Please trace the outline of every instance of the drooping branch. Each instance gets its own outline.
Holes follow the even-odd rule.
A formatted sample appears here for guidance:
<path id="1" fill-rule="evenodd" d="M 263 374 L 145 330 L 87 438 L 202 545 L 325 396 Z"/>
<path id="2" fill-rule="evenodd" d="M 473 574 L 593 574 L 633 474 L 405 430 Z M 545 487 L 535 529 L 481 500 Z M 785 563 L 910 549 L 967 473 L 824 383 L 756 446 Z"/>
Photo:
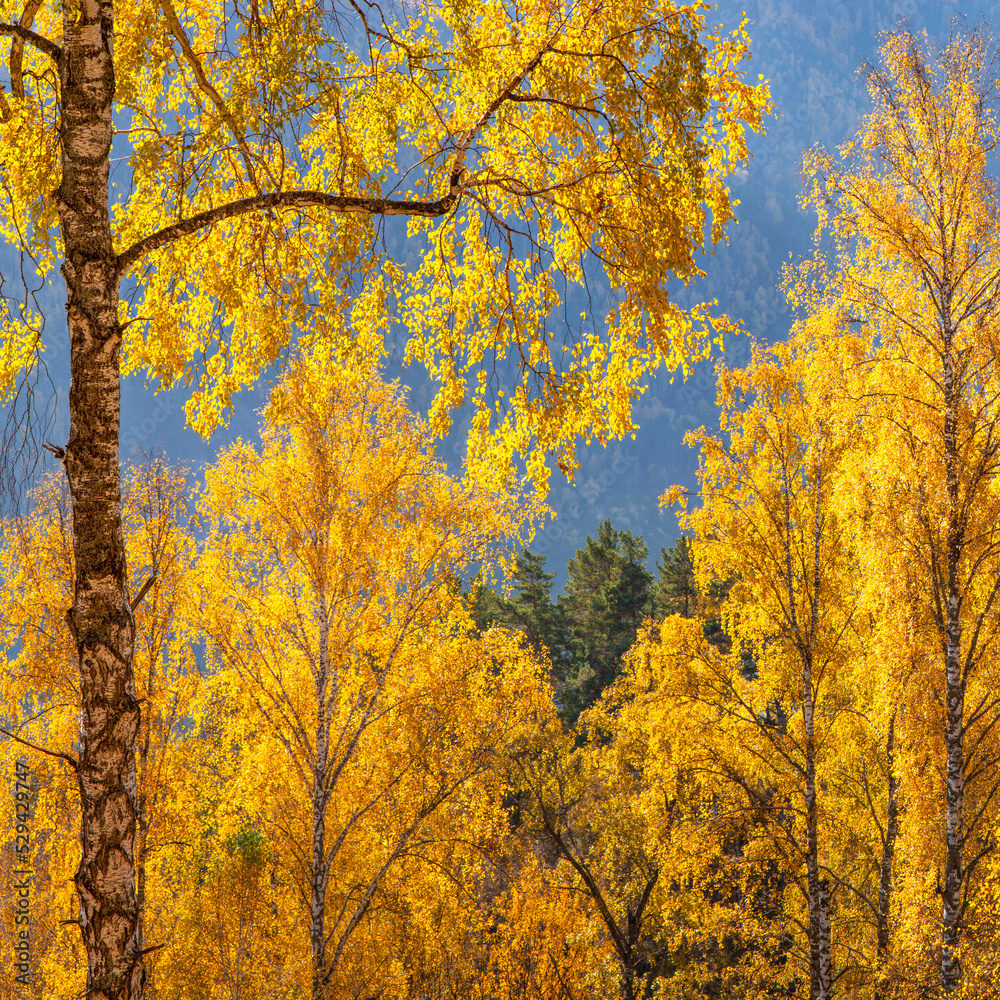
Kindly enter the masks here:
<path id="1" fill-rule="evenodd" d="M 449 194 L 436 201 L 416 201 L 336 195 L 324 192 L 312 191 L 279 192 L 254 196 L 213 208 L 171 225 L 137 242 L 116 257 L 117 268 L 119 276 L 145 255 L 183 237 L 207 228 L 221 221 L 268 209 L 321 207 L 335 212 L 371 215 L 395 215 L 434 218 L 447 214 L 456 204 L 461 191 L 458 175 L 452 174 Z"/>
<path id="2" fill-rule="evenodd" d="M 23 26 L 0 22 L 0 36 L 6 36 L 18 39 L 23 43 L 28 43 L 58 64 L 62 57 L 62 48 L 43 36 Z"/>

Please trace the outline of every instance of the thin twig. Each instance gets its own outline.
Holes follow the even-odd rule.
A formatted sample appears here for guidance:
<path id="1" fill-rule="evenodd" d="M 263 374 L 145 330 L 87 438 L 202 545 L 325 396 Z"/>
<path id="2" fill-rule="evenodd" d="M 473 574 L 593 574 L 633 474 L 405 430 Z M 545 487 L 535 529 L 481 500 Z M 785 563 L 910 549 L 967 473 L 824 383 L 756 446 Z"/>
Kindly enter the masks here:
<path id="1" fill-rule="evenodd" d="M 147 580 L 136 597 L 132 601 L 130 606 L 133 613 L 150 588 L 156 580 L 156 576 L 154 572 Z"/>

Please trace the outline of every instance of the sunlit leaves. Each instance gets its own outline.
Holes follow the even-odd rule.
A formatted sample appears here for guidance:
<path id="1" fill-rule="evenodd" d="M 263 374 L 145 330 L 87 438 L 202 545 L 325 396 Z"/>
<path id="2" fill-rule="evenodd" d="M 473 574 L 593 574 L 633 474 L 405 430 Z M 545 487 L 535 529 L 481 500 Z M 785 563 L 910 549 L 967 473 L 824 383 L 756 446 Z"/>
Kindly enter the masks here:
<path id="1" fill-rule="evenodd" d="M 419 924 L 423 892 L 445 892 L 444 883 L 431 888 L 437 870 L 473 884 L 482 877 L 475 845 L 493 837 L 502 817 L 504 759 L 536 718 L 553 712 L 540 666 L 505 632 L 476 636 L 455 579 L 470 560 L 481 561 L 517 527 L 521 515 L 514 496 L 451 478 L 433 454 L 428 428 L 407 409 L 400 389 L 379 380 L 370 364 L 347 367 L 321 348 L 301 358 L 276 388 L 265 414 L 262 449 L 237 442 L 208 473 L 200 508 L 210 531 L 200 562 L 201 617 L 217 668 L 206 688 L 206 738 L 237 749 L 229 764 L 238 786 L 221 806 L 220 830 L 228 833 L 251 821 L 266 831 L 275 848 L 280 876 L 296 887 L 312 937 L 312 972 L 337 996 L 359 980 L 390 992 L 403 988 L 405 954 L 423 955 L 427 929 Z M 419 922 L 403 933 L 397 914 L 409 910 Z M 438 905 L 426 917 L 441 917 Z"/>
<path id="2" fill-rule="evenodd" d="M 486 468 L 523 455 L 535 485 L 544 486 L 548 457 L 571 474 L 577 438 L 617 438 L 633 431 L 631 412 L 647 373 L 662 364 L 685 369 L 733 324 L 704 305 L 683 311 L 671 300 L 667 284 L 699 277 L 698 254 L 721 237 L 734 209 L 724 179 L 746 157 L 745 130 L 760 130 L 769 105 L 766 83 L 749 84 L 743 70 L 749 55 L 746 20 L 729 29 L 707 25 L 702 5 L 671 2 L 554 4 L 540 0 L 485 5 L 447 3 L 327 15 L 314 4 L 135 1 L 115 12 L 116 141 L 110 197 L 116 251 L 181 219 L 260 192 L 304 190 L 399 201 L 459 199 L 441 218 L 412 218 L 406 237 L 378 203 L 339 215 L 317 206 L 220 222 L 146 256 L 130 268 L 123 291 L 124 368 L 170 385 L 180 378 L 192 388 L 188 419 L 204 435 L 226 420 L 234 394 L 253 383 L 299 334 L 347 344 L 365 329 L 356 302 L 377 302 L 373 323 L 406 328 L 407 359 L 424 365 L 437 385 L 430 426 L 443 434 L 457 406 L 474 400 L 473 451 Z M 54 69 L 28 48 L 34 90 L 2 114 L 3 232 L 32 253 L 44 278 L 54 276 L 59 241 L 51 242 L 58 171 Z M 604 270 L 588 337 L 565 307 L 591 301 L 594 269 Z M 58 42 L 58 10 L 47 5 L 35 19 Z"/>

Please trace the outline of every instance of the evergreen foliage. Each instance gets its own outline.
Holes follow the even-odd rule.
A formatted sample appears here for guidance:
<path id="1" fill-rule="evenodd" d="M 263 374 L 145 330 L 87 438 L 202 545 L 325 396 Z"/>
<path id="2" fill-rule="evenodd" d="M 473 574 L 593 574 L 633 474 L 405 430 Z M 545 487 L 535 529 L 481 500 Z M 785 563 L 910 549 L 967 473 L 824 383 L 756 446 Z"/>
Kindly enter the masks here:
<path id="1" fill-rule="evenodd" d="M 582 711 L 591 706 L 621 671 L 622 658 L 634 642 L 639 628 L 653 610 L 653 578 L 644 565 L 649 552 L 640 536 L 612 528 L 609 518 L 599 526 L 596 540 L 588 536 L 585 545 L 569 563 L 566 589 L 559 601 L 569 627 L 571 663 L 563 679 L 562 708 L 564 718 L 572 723 Z"/>
<path id="2" fill-rule="evenodd" d="M 678 538 L 671 549 L 661 548 L 661 560 L 657 562 L 658 577 L 654 589 L 654 603 L 657 616 L 661 617 L 672 614 L 679 614 L 685 617 L 694 617 L 697 608 L 698 594 L 691 542 L 687 537 Z"/>

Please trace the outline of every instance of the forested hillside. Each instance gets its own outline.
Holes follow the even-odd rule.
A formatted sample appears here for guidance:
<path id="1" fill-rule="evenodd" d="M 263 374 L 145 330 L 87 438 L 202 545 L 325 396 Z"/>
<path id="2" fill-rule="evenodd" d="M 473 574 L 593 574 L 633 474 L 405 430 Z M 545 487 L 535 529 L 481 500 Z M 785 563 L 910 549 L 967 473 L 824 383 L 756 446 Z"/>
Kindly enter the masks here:
<path id="1" fill-rule="evenodd" d="M 512 26 L 450 12 L 450 29 L 385 35 L 360 7 L 370 62 L 345 47 L 347 115 L 330 103 L 304 158 L 284 167 L 317 182 L 338 166 L 341 191 L 265 191 L 285 135 L 250 131 L 257 90 L 216 91 L 169 2 L 158 8 L 217 118 L 196 140 L 235 174 L 190 168 L 246 194 L 218 217 L 211 191 L 184 222 L 186 187 L 169 188 L 193 148 L 139 137 L 144 180 L 118 256 L 96 255 L 80 217 L 111 241 L 94 177 L 96 114 L 109 129 L 114 85 L 111 18 L 82 5 L 78 23 L 64 11 L 66 56 L 27 25 L 56 15 L 38 6 L 7 34 L 38 49 L 28 68 L 9 56 L 20 90 L 1 106 L 7 191 L 6 228 L 25 218 L 41 265 L 52 266 L 55 217 L 27 164 L 33 127 L 68 149 L 56 206 L 63 220 L 74 383 L 73 432 L 65 447 L 46 443 L 66 468 L 34 484 L 27 505 L 4 519 L 0 560 L 0 763 L 10 777 L 11 824 L 1 849 L 1 998 L 416 1000 L 909 1000 L 1000 997 L 1000 316 L 1000 192 L 990 171 L 997 145 L 995 47 L 980 31 L 941 43 L 894 33 L 866 77 L 873 109 L 844 147 L 807 154 L 805 203 L 818 217 L 814 256 L 787 265 L 783 289 L 797 318 L 787 340 L 752 345 L 746 365 L 717 367 L 717 429 L 692 432 L 700 489 L 661 483 L 663 508 L 679 512 L 680 536 L 650 571 L 644 538 L 603 518 L 567 565 L 563 589 L 532 544 L 550 470 L 573 471 L 578 437 L 627 434 L 639 378 L 658 363 L 685 364 L 729 318 L 669 302 L 664 275 L 696 277 L 691 252 L 731 209 L 723 179 L 768 101 L 730 70 L 747 52 L 743 28 L 698 48 L 698 10 L 665 6 L 640 25 L 633 5 L 591 5 L 587 18 L 536 5 Z M 154 454 L 118 473 L 118 349 L 135 322 L 134 356 L 177 379 L 199 372 L 192 419 L 208 427 L 288 333 L 287 284 L 314 276 L 317 231 L 330 236 L 341 282 L 320 280 L 320 310 L 300 300 L 301 335 L 263 410 L 259 436 L 221 449 L 201 480 Z M 621 284 L 605 341 L 581 335 L 560 353 L 544 322 L 563 306 L 554 282 L 582 279 L 576 258 L 592 251 Z M 415 336 L 409 348 L 438 379 L 440 395 L 426 420 L 384 371 L 383 329 L 391 282 Z M 413 236 L 434 234 L 416 274 L 364 247 L 371 217 L 409 213 Z M 428 145 L 423 186 L 398 199 L 372 165 L 407 127 Z M 479 419 L 463 475 L 451 474 L 438 442 L 473 370 Z M 230 271 L 228 220 L 251 215 L 261 255 Z M 505 350 L 522 358 L 512 402 L 486 372 Z M 274 46 L 257 13 L 245 13 L 258 60 L 303 57 Z M 7 342 L 30 354 L 31 316 L 7 309 Z M 467 97 L 475 113 L 467 129 L 430 114 Z M 467 96 L 443 69 L 456 55 L 466 76 L 483 89 Z M 118 281 L 129 272 L 148 297 L 118 303 Z M 68 111 L 37 63 L 55 57 Z M 151 94 L 122 85 L 140 112 L 160 113 Z M 213 301 L 241 315 L 220 336 Z M 504 63 L 482 68 L 502 26 Z M 14 386 L 21 373 L 12 347 L 0 375 Z M 136 66 L 168 61 L 163 52 L 129 51 Z M 375 51 L 399 60 L 387 85 Z M 215 149 L 218 121 L 239 140 Z M 545 90 L 525 84 L 545 58 Z M 570 70 L 586 52 L 601 74 Z M 261 103 L 286 113 L 288 93 Z"/>

